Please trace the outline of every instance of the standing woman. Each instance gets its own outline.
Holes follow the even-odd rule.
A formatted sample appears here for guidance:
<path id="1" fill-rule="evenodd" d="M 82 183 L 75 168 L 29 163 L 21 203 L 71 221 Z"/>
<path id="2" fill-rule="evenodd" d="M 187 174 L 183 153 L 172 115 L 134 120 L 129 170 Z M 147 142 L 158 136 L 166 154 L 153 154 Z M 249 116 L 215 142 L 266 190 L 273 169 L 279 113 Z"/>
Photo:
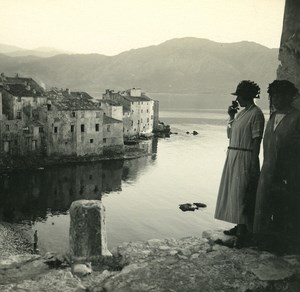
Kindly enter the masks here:
<path id="1" fill-rule="evenodd" d="M 220 185 L 215 213 L 215 218 L 221 220 L 237 224 L 234 228 L 224 231 L 225 235 L 237 235 L 236 247 L 243 247 L 247 233 L 252 230 L 256 188 L 259 174 L 259 157 L 260 145 L 264 128 L 264 116 L 261 110 L 254 102 L 254 98 L 259 98 L 260 89 L 258 85 L 252 81 L 244 80 L 239 83 L 235 92 L 232 94 L 237 96 L 237 100 L 240 106 L 245 108 L 235 116 L 237 110 L 231 105 L 228 110 L 229 118 L 227 133 L 228 133 L 229 145 Z"/>
<path id="2" fill-rule="evenodd" d="M 259 240 L 261 247 L 281 252 L 290 251 L 300 245 L 300 111 L 294 108 L 292 104 L 294 97 L 298 94 L 298 90 L 293 83 L 286 80 L 275 80 L 269 86 L 268 90 L 270 101 L 271 115 L 266 127 L 263 145 L 264 149 L 264 159 L 257 191 L 254 226 L 254 232 Z"/>

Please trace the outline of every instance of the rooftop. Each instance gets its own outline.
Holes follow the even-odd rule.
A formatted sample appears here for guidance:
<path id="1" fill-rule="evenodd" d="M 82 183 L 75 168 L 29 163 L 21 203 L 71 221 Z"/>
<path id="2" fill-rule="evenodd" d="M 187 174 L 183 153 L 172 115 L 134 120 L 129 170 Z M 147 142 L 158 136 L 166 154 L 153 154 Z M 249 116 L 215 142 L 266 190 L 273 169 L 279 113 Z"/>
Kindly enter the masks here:
<path id="1" fill-rule="evenodd" d="M 88 110 L 102 110 L 99 104 L 93 102 L 89 100 L 80 98 L 61 98 L 63 99 L 53 100 L 52 103 L 58 110 L 65 111 L 69 111 Z"/>
<path id="2" fill-rule="evenodd" d="M 36 90 L 38 92 L 44 92 L 44 88 L 37 83 L 33 78 L 24 77 L 20 77 L 17 73 L 15 77 L 10 77 L 3 75 L 5 74 L 0 74 L 0 79 L 4 86 L 5 85 L 17 85 L 15 84 L 22 85 L 26 85 L 24 86 L 30 85 L 31 88 Z"/>
<path id="3" fill-rule="evenodd" d="M 120 106 L 122 105 L 118 102 L 114 100 L 108 99 L 102 99 L 101 98 L 100 103 L 104 103 L 114 106 Z"/>
<path id="4" fill-rule="evenodd" d="M 118 123 L 122 123 L 122 121 L 109 117 L 105 115 L 104 114 L 103 123 L 104 124 L 109 124 Z"/>
<path id="5" fill-rule="evenodd" d="M 34 89 L 36 88 L 28 87 L 24 84 L 7 84 L 5 85 L 0 86 L 0 89 L 4 90 L 13 95 L 13 96 L 24 97 L 39 97 L 43 96 L 43 91 L 39 90 Z"/>

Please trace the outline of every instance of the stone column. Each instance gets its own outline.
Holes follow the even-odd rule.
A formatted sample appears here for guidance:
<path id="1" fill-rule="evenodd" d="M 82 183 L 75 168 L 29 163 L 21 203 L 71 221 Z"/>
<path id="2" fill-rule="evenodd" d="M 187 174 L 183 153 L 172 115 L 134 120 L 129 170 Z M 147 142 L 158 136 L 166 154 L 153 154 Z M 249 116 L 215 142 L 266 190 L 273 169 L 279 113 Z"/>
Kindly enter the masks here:
<path id="1" fill-rule="evenodd" d="M 300 90 L 300 22 L 299 18 L 300 12 L 300 1 L 296 0 L 286 0 L 285 7 L 280 47 L 279 56 L 279 60 L 281 63 L 278 68 L 277 73 L 277 79 L 282 80 L 288 80 L 294 83 L 296 87 Z M 295 102 L 295 106 L 300 110 L 300 96 Z"/>
<path id="2" fill-rule="evenodd" d="M 105 209 L 101 201 L 97 200 L 79 200 L 72 203 L 70 209 L 70 228 L 69 232 L 70 236 L 70 252 L 72 257 L 83 258 L 87 258 L 85 259 L 101 256 L 112 256 L 107 247 L 107 243 L 105 223 Z"/>

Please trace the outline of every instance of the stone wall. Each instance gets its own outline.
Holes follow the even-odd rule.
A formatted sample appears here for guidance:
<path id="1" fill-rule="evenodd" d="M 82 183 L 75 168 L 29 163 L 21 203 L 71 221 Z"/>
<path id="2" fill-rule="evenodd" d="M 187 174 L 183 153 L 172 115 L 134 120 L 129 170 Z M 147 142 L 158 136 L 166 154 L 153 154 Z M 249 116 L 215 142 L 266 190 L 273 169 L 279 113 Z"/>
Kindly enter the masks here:
<path id="1" fill-rule="evenodd" d="M 277 73 L 277 79 L 285 79 L 290 81 L 294 83 L 300 91 L 300 23 L 299 19 L 300 11 L 300 1 L 292 0 L 286 0 L 281 41 L 279 55 L 279 59 L 281 63 L 278 68 Z M 299 96 L 295 102 L 295 106 L 300 109 L 300 98 Z"/>

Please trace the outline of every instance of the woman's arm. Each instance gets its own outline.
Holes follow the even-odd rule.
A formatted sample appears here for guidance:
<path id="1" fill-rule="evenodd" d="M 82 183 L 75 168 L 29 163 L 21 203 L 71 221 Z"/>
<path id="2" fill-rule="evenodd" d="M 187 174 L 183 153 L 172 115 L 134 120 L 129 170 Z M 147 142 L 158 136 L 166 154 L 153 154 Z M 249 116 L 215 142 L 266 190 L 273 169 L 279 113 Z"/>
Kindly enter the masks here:
<path id="1" fill-rule="evenodd" d="M 259 174 L 259 160 L 260 146 L 262 138 L 260 137 L 258 137 L 253 139 L 253 145 L 251 161 L 250 174 L 251 177 L 257 177 Z"/>

